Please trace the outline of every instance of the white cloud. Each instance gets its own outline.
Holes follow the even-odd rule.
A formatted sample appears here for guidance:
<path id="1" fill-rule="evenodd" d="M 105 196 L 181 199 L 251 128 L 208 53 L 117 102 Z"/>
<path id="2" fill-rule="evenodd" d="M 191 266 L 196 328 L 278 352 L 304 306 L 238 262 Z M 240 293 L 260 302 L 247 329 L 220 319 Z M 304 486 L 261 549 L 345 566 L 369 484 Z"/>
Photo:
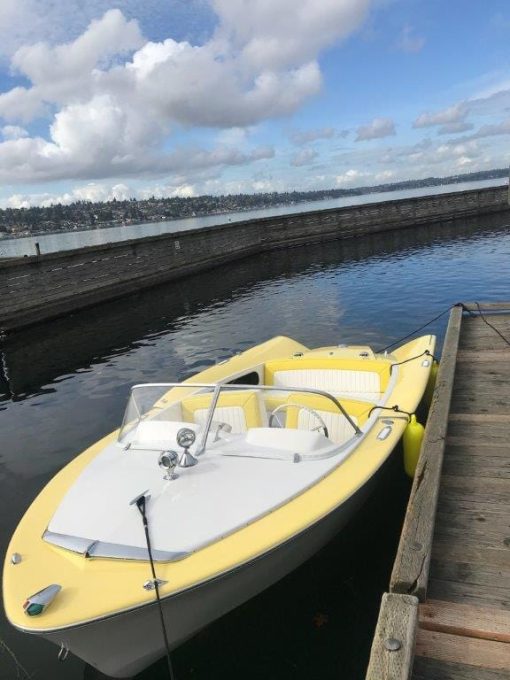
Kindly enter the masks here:
<path id="1" fill-rule="evenodd" d="M 471 123 L 460 121 L 456 121 L 458 122 L 453 122 L 443 125 L 438 129 L 437 133 L 441 135 L 448 134 L 456 134 L 471 130 L 475 126 Z"/>
<path id="2" fill-rule="evenodd" d="M 292 143 L 299 146 L 318 140 L 325 139 L 333 139 L 337 133 L 334 127 L 325 127 L 323 128 L 319 128 L 304 130 L 293 130 L 289 132 L 289 138 Z M 338 134 L 343 135 L 343 131 Z"/>
<path id="3" fill-rule="evenodd" d="M 290 162 L 293 167 L 299 167 L 311 164 L 318 156 L 318 152 L 314 149 L 309 147 L 300 150 L 293 155 Z"/>
<path id="4" fill-rule="evenodd" d="M 468 112 L 468 108 L 464 102 L 460 102 L 448 108 L 433 113 L 427 112 L 423 113 L 414 121 L 413 126 L 415 128 L 429 127 L 439 125 L 446 125 L 463 122 Z"/>
<path id="5" fill-rule="evenodd" d="M 204 33 L 203 23 L 209 23 L 212 12 L 206 0 L 143 0 L 85 0 L 11 0 L 0 0 L 0 56 L 11 56 L 19 47 L 40 42 L 55 44 L 77 38 L 91 21 L 112 9 L 120 9 L 127 18 L 136 18 L 142 25 L 156 29 L 171 24 L 172 28 L 186 34 L 196 26 L 200 35 Z"/>
<path id="6" fill-rule="evenodd" d="M 336 176 L 336 185 L 343 187 L 350 187 L 359 186 L 364 183 L 365 185 L 368 178 L 371 176 L 370 173 L 363 172 L 356 169 L 349 169 L 344 173 Z"/>
<path id="7" fill-rule="evenodd" d="M 20 47 L 12 57 L 12 67 L 32 83 L 31 87 L 17 87 L 0 95 L 0 116 L 13 125 L 21 121 L 27 123 L 41 115 L 53 116 L 48 138 L 11 139 L 0 145 L 0 178 L 9 175 L 10 181 L 38 181 L 70 177 L 118 177 L 142 172 L 158 174 L 195 167 L 244 163 L 270 157 L 274 152 L 269 148 L 245 151 L 220 147 L 211 151 L 177 149 L 163 154 L 160 149 L 177 125 L 243 129 L 264 120 L 291 114 L 321 88 L 321 74 L 317 58 L 320 50 L 350 34 L 362 22 L 371 0 L 281 0 L 277 3 L 260 0 L 241 3 L 237 0 L 210 0 L 217 13 L 218 25 L 214 34 L 201 46 L 169 38 L 160 42 L 145 42 L 136 21 L 127 19 L 119 9 L 108 10 L 101 19 L 94 20 L 76 39 L 61 44 L 37 43 Z M 36 0 L 20 0 L 25 10 Z M 9 12 L 18 12 L 14 3 Z"/>
<path id="8" fill-rule="evenodd" d="M 245 152 L 235 148 L 221 147 L 206 149 L 195 147 L 179 147 L 164 155 L 147 153 L 142 144 L 149 144 L 151 131 L 148 127 L 137 127 L 137 120 L 131 122 L 125 112 L 107 98 L 97 98 L 87 106 L 77 105 L 66 108 L 59 113 L 51 129 L 52 141 L 48 142 L 41 138 L 23 138 L 0 143 L 0 181 L 14 182 L 56 180 L 67 178 L 79 178 L 139 175 L 143 174 L 162 175 L 175 172 L 199 172 L 203 169 L 245 165 L 274 157 L 274 149 L 270 146 L 255 147 Z"/>
<path id="9" fill-rule="evenodd" d="M 85 185 L 77 187 L 70 191 L 62 194 L 39 193 L 31 194 L 14 194 L 0 203 L 0 207 L 17 208 L 28 208 L 34 206 L 48 207 L 57 204 L 68 205 L 77 201 L 104 202 L 114 200 L 126 200 L 135 196 L 135 192 L 124 184 L 119 183 L 113 186 L 109 187 L 96 183 L 89 183 Z"/>
<path id="10" fill-rule="evenodd" d="M 480 129 L 467 139 L 478 139 L 486 137 L 498 136 L 503 135 L 510 135 L 510 117 L 500 123 L 494 124 L 485 125 L 479 128 Z"/>
<path id="11" fill-rule="evenodd" d="M 375 118 L 368 124 L 358 127 L 357 132 L 356 142 L 379 138 L 383 138 L 388 136 L 395 135 L 395 125 L 393 120 L 389 118 Z"/>
<path id="12" fill-rule="evenodd" d="M 384 170 L 375 174 L 375 180 L 380 183 L 385 183 L 390 182 L 394 180 L 396 175 L 395 171 L 389 170 Z"/>
<path id="13" fill-rule="evenodd" d="M 147 199 L 152 197 L 159 198 L 168 198 L 179 197 L 184 198 L 196 196 L 196 190 L 193 184 L 173 182 L 165 185 L 158 185 L 140 190 L 137 195 L 138 198 L 143 199 Z"/>
<path id="14" fill-rule="evenodd" d="M 57 87 L 57 95 L 65 84 L 64 95 L 71 84 L 67 81 L 88 77 L 96 66 L 115 55 L 121 55 L 129 53 L 143 45 L 144 41 L 136 21 L 127 21 L 119 9 L 111 9 L 100 19 L 91 21 L 88 27 L 76 40 L 53 47 L 40 42 L 33 45 L 20 47 L 13 56 L 11 63 L 13 68 L 27 77 L 35 85 L 42 84 L 47 87 L 51 84 Z"/>
<path id="15" fill-rule="evenodd" d="M 365 18 L 370 2 L 366 0 L 281 0 L 274 2 L 268 0 L 251 0 L 243 2 L 236 0 L 211 0 L 220 19 L 219 37 L 232 45 L 247 66 L 259 70 L 287 68 L 314 60 L 319 51 L 353 32 Z"/>
<path id="16" fill-rule="evenodd" d="M 409 25 L 405 25 L 402 30 L 396 45 L 399 50 L 409 53 L 416 53 L 422 50 L 426 42 L 425 38 L 415 34 L 415 31 L 413 27 Z"/>

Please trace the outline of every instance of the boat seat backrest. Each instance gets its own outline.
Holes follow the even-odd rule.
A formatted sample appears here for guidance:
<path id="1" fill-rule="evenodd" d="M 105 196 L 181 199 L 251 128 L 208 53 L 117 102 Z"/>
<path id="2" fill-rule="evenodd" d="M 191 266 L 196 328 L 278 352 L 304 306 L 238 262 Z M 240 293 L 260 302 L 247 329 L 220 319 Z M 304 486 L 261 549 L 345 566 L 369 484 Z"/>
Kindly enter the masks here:
<path id="1" fill-rule="evenodd" d="M 308 388 L 322 390 L 332 394 L 350 395 L 355 399 L 371 401 L 377 401 L 385 389 L 387 381 L 385 373 L 387 366 L 372 362 L 362 369 L 355 367 L 346 367 L 346 361 L 322 359 L 295 359 L 267 362 L 265 369 L 265 383 L 276 387 L 287 388 Z"/>
<path id="2" fill-rule="evenodd" d="M 287 428 L 307 430 L 313 430 L 321 425 L 320 421 L 314 414 L 316 413 L 322 419 L 328 430 L 328 438 L 336 444 L 342 444 L 352 438 L 356 432 L 343 413 L 340 412 L 335 404 L 326 398 L 318 395 L 307 395 L 295 393 L 289 396 L 287 402 L 289 406 L 286 410 L 287 415 L 285 424 Z M 361 402 L 352 401 L 342 403 L 354 424 L 361 426 L 365 419 L 369 410 L 369 406 Z"/>
<path id="3" fill-rule="evenodd" d="M 327 411 L 316 410 L 315 412 L 322 418 L 328 430 L 328 438 L 333 442 L 337 444 L 342 444 L 352 438 L 355 433 L 352 427 L 342 414 L 334 413 Z M 297 413 L 297 419 L 296 428 L 302 430 L 313 430 L 322 424 L 310 411 L 300 408 Z M 357 419 L 353 417 L 353 421 L 357 424 Z"/>
<path id="4" fill-rule="evenodd" d="M 231 426 L 233 433 L 244 433 L 250 428 L 267 426 L 267 417 L 265 408 L 259 390 L 239 390 L 220 394 L 212 420 L 226 423 Z M 212 400 L 212 394 L 196 395 L 182 400 L 182 410 L 184 419 L 188 422 L 193 422 L 202 426 L 206 424 L 207 416 Z"/>

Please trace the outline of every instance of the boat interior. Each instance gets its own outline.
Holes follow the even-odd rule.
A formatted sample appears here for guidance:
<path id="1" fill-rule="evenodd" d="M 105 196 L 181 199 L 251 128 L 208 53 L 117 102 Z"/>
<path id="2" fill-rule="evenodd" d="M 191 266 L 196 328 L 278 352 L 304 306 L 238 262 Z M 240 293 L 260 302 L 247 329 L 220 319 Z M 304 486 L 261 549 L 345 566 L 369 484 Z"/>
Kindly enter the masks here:
<path id="1" fill-rule="evenodd" d="M 281 457 L 276 450 L 287 451 L 309 458 L 332 454 L 363 431 L 374 406 L 384 404 L 391 387 L 391 358 L 375 356 L 369 347 L 349 347 L 296 353 L 293 357 L 268 361 L 252 368 L 248 372 L 228 376 L 217 384 L 200 384 L 193 387 L 188 383 L 178 384 L 139 385 L 134 388 L 119 437 L 120 442 L 132 448 L 161 450 L 175 445 L 177 431 L 183 427 L 194 429 L 199 441 L 193 452 L 198 456 L 206 450 L 221 449 L 223 455 L 256 455 L 262 457 Z"/>

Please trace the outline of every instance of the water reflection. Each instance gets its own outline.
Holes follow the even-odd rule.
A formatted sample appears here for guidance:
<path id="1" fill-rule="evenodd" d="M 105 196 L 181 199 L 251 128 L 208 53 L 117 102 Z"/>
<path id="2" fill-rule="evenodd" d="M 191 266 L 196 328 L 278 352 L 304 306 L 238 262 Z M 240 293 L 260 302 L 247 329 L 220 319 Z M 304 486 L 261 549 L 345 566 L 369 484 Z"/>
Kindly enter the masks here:
<path id="1" fill-rule="evenodd" d="M 4 343 L 3 361 L 0 367 L 0 404 L 3 395 L 22 399 L 58 376 L 64 381 L 76 372 L 90 371 L 92 365 L 102 361 L 112 364 L 117 357 L 125 357 L 124 366 L 136 350 L 138 356 L 152 353 L 151 347 L 161 346 L 170 333 L 169 355 L 161 356 L 152 372 L 169 380 L 182 379 L 188 375 L 274 334 L 276 304 L 278 308 L 278 332 L 287 333 L 311 344 L 329 343 L 332 330 L 344 342 L 357 342 L 361 331 L 365 341 L 385 344 L 405 334 L 410 322 L 397 311 L 390 324 L 371 318 L 372 329 L 366 326 L 367 314 L 371 317 L 375 294 L 389 296 L 380 302 L 382 309 L 417 304 L 426 296 L 433 311 L 466 298 L 464 283 L 476 285 L 475 268 L 484 270 L 492 257 L 502 260 L 500 240 L 506 243 L 508 215 L 495 215 L 462 223 L 448 222 L 407 230 L 395 230 L 367 237 L 280 250 L 272 253 L 254 256 L 75 314 L 35 328 L 16 333 Z M 485 288 L 482 281 L 478 288 L 478 297 L 493 298 L 494 292 Z M 413 313 L 419 326 L 420 309 L 416 308 Z M 505 289 L 505 281 L 499 277 L 501 294 Z M 447 294 L 457 279 L 456 293 Z"/>
<path id="2" fill-rule="evenodd" d="M 130 385 L 139 381 L 173 381 L 275 334 L 287 334 L 309 345 L 358 342 L 384 345 L 409 332 L 455 302 L 468 299 L 509 299 L 510 232 L 501 215 L 482 222 L 447 224 L 280 251 L 254 257 L 120 300 L 13 336 L 4 343 L 0 413 L 2 444 L 0 451 L 0 545 L 3 551 L 16 524 L 33 497 L 58 469 L 96 439 L 119 425 Z M 362 678 L 381 591 L 386 586 L 408 486 L 396 470 L 350 526 L 317 557 L 276 586 L 202 632 L 174 653 L 179 680 L 232 678 L 311 678 L 321 667 L 321 678 Z M 1 618 L 0 634 L 32 674 L 57 680 L 97 677 L 75 658 L 59 665 L 54 646 L 16 632 Z M 0 679 L 10 680 L 15 669 L 0 652 Z M 158 664 L 142 676 L 145 680 L 165 677 L 164 666 Z M 444 318 L 431 327 L 431 332 L 444 333 Z"/>

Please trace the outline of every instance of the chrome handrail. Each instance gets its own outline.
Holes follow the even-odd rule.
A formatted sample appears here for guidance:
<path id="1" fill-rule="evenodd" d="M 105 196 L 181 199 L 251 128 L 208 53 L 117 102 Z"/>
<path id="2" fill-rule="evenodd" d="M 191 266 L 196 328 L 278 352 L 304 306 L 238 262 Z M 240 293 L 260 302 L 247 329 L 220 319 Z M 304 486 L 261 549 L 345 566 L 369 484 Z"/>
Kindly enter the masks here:
<path id="1" fill-rule="evenodd" d="M 248 390 L 296 392 L 314 394 L 325 397 L 334 403 L 347 420 L 354 430 L 356 435 L 362 434 L 361 429 L 352 419 L 340 402 L 332 395 L 324 391 L 311 388 L 304 388 L 292 387 L 288 389 L 277 386 L 262 385 L 232 384 L 219 382 L 215 383 L 195 383 L 188 382 L 184 383 L 148 383 L 136 384 L 131 388 L 131 392 L 138 388 L 149 388 L 153 387 L 213 389 L 212 401 L 209 410 L 201 443 L 195 455 L 201 455 L 205 449 L 208 436 L 216 407 L 221 391 L 225 389 L 236 390 Z"/>

